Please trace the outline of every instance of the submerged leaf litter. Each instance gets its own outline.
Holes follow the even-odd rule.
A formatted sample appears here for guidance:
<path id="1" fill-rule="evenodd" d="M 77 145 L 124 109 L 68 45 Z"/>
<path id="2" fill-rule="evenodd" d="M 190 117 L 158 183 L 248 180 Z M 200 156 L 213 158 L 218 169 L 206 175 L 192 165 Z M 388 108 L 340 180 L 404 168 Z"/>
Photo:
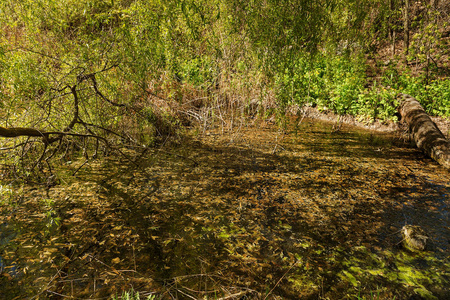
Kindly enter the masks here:
<path id="1" fill-rule="evenodd" d="M 0 293 L 8 299 L 73 297 L 84 299 L 106 298 L 132 289 L 144 296 L 153 294 L 163 299 L 367 299 L 406 299 L 419 296 L 426 299 L 449 299 L 449 240 L 448 207 L 450 200 L 450 173 L 395 136 L 345 127 L 334 133 L 332 124 L 304 120 L 284 133 L 273 127 L 243 128 L 228 134 L 213 130 L 194 137 L 185 145 L 168 149 L 152 149 L 145 152 L 124 150 L 133 161 L 114 156 L 87 163 L 72 176 L 85 161 L 66 163 L 56 171 L 61 184 L 46 189 L 39 186 L 26 186 L 2 201 L 0 233 Z M 431 238 L 425 251 L 412 251 L 402 246 L 401 228 L 406 224 L 421 226 Z"/>

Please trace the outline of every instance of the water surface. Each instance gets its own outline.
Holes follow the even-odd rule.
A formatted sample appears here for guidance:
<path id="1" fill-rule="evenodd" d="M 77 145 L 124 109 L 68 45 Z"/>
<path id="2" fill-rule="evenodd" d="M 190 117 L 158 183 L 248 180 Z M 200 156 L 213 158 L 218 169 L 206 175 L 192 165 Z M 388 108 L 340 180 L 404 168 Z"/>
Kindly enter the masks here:
<path id="1" fill-rule="evenodd" d="M 407 299 L 420 296 L 426 299 L 449 299 L 449 218 L 450 173 L 395 135 L 365 131 L 344 126 L 336 133 L 332 125 L 306 119 L 283 132 L 269 125 L 256 128 L 244 126 L 232 132 L 211 129 L 202 135 L 195 135 L 185 144 L 168 148 L 140 150 L 122 149 L 125 156 L 116 155 L 89 162 L 78 169 L 85 161 L 62 162 L 56 171 L 60 184 L 52 187 L 26 186 L 3 201 L 0 252 L 0 291 L 7 299 L 76 297 L 83 299 L 97 299 L 132 289 L 146 295 L 154 294 L 165 299 L 304 299 Z M 400 230 L 404 224 L 420 225 L 431 238 L 426 251 L 413 252 L 402 247 Z"/>

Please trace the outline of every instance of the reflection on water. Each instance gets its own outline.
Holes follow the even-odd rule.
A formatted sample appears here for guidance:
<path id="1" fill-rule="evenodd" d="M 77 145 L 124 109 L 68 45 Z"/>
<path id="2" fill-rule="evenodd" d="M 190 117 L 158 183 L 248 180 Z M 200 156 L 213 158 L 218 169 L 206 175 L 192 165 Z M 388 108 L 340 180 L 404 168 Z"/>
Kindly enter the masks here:
<path id="1" fill-rule="evenodd" d="M 405 299 L 416 297 L 445 299 L 448 295 L 449 243 L 448 209 L 450 189 L 449 173 L 394 136 L 348 128 L 333 133 L 332 124 L 305 121 L 282 133 L 273 127 L 249 128 L 227 134 L 212 130 L 178 148 L 147 151 L 145 156 L 127 151 L 134 162 L 118 157 L 110 157 L 84 165 L 75 177 L 71 175 L 83 162 L 63 166 L 57 171 L 62 184 L 47 190 L 37 187 L 28 187 L 23 202 L 8 222 L 15 230 L 10 232 L 6 223 L 0 226 L 2 267 L 0 290 L 11 299 L 18 297 L 60 298 L 64 297 L 97 298 L 133 289 L 146 295 L 155 293 L 165 299 L 215 299 L 223 297 L 247 299 L 328 299 L 355 298 Z M 427 251 L 414 253 L 402 248 L 400 230 L 404 224 L 420 225 L 431 238 L 431 246 Z M 10 207 L 3 206 L 1 215 L 9 215 Z"/>
<path id="2" fill-rule="evenodd" d="M 10 229 L 7 223 L 2 223 L 4 224 L 0 224 L 0 249 L 5 248 L 9 245 L 10 241 L 14 239 L 17 235 L 14 231 Z M 14 262 L 10 263 L 6 263 L 4 262 L 2 257 L 0 255 L 0 274 L 2 274 L 5 276 L 13 278 L 17 278 L 18 273 L 16 264 Z"/>

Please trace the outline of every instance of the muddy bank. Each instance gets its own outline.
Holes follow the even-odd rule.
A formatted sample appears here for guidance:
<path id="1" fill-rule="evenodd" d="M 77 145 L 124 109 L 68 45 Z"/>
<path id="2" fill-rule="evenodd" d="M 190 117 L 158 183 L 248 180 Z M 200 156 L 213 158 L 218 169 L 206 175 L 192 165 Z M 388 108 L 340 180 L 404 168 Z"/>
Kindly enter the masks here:
<path id="1" fill-rule="evenodd" d="M 316 108 L 307 106 L 303 108 L 303 112 L 299 112 L 299 115 L 303 115 L 309 118 L 324 121 L 338 123 L 338 122 L 360 128 L 382 132 L 395 132 L 402 131 L 405 129 L 398 122 L 388 121 L 375 120 L 371 119 L 364 119 L 360 117 L 356 117 L 351 115 L 338 115 L 330 111 L 320 111 Z M 431 116 L 431 118 L 441 131 L 445 135 L 447 139 L 450 137 L 450 120 L 440 117 L 435 117 Z"/>

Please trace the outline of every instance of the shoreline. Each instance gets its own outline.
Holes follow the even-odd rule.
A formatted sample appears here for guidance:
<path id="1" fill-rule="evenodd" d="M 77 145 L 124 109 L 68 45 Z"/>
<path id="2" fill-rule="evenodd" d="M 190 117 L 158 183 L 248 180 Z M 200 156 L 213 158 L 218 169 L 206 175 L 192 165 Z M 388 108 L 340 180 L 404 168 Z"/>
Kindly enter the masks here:
<path id="1" fill-rule="evenodd" d="M 302 108 L 303 113 L 305 117 L 312 119 L 317 119 L 323 121 L 333 122 L 337 123 L 338 121 L 344 124 L 361 128 L 380 132 L 391 133 L 397 132 L 404 129 L 401 122 L 374 120 L 370 120 L 368 119 L 364 120 L 360 120 L 357 116 L 347 115 L 340 115 L 336 114 L 331 111 L 320 111 L 316 108 L 307 106 Z M 430 117 L 447 139 L 450 139 L 450 119 L 446 119 L 441 117 L 431 116 Z"/>

